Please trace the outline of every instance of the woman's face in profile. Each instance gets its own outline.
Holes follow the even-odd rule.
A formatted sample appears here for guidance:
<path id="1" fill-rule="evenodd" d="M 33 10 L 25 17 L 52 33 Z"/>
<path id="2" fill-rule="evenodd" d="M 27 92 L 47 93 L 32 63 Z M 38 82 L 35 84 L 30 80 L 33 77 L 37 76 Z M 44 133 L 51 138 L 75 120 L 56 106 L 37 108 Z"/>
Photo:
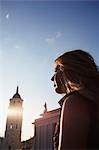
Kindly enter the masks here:
<path id="1" fill-rule="evenodd" d="M 55 73 L 51 79 L 54 83 L 54 86 L 56 93 L 60 94 L 65 93 L 66 93 L 66 87 L 64 82 L 63 73 L 60 69 L 60 67 L 58 64 L 55 69 Z"/>

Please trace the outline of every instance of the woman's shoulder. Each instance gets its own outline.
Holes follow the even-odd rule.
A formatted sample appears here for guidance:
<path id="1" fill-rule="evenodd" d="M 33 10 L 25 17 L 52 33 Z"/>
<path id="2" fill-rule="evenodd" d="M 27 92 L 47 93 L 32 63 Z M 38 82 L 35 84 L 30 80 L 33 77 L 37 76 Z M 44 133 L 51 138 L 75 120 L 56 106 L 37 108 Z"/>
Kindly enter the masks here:
<path id="1" fill-rule="evenodd" d="M 61 98 L 58 103 L 61 105 L 59 106 L 62 106 L 65 100 L 66 101 L 69 99 L 73 98 L 73 100 L 75 96 L 78 96 L 78 92 L 77 91 L 73 91 L 67 94 L 63 97 L 62 96 L 62 100 Z"/>
<path id="2" fill-rule="evenodd" d="M 82 97 L 78 92 L 74 92 L 70 93 L 66 98 L 65 97 L 64 104 L 66 108 L 66 111 L 68 109 L 72 109 L 70 110 L 75 111 L 79 113 L 80 111 L 81 113 L 81 111 L 89 114 L 89 108 L 90 102 L 87 101 L 86 98 Z"/>
<path id="3" fill-rule="evenodd" d="M 65 101 L 68 102 L 68 101 L 74 103 L 79 103 L 80 105 L 80 103 L 85 105 L 91 101 L 87 99 L 88 98 L 84 96 L 79 93 L 79 91 L 74 91 L 72 92 L 66 95 L 68 96 L 65 97 Z"/>
<path id="4" fill-rule="evenodd" d="M 89 108 L 90 107 L 96 107 L 96 103 L 89 98 L 83 94 L 80 93 L 80 91 L 73 91 L 75 92 L 71 92 L 70 95 L 69 93 L 65 99 L 66 102 L 75 104 L 79 104 L 84 105 Z M 84 93 L 84 92 L 83 91 L 83 93 Z"/>

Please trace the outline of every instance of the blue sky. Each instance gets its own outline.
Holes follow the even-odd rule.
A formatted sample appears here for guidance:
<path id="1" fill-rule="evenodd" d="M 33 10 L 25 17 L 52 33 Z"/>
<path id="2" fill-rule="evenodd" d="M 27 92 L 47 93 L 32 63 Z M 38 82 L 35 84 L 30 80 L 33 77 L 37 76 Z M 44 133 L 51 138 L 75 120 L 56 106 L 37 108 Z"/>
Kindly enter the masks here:
<path id="1" fill-rule="evenodd" d="M 0 1 L 0 50 L 0 68 L 1 72 L 0 77 L 0 101 L 2 105 L 0 105 L 0 136 L 4 135 L 5 126 L 7 111 L 9 100 L 15 93 L 17 84 L 19 85 L 19 89 L 21 96 L 24 100 L 23 108 L 24 112 L 23 117 L 23 125 L 22 140 L 27 139 L 33 135 L 33 127 L 31 123 L 42 113 L 44 109 L 43 106 L 46 100 L 48 106 L 48 110 L 57 109 L 59 106 L 57 102 L 62 96 L 55 93 L 52 82 L 50 80 L 53 74 L 54 70 L 54 59 L 61 54 L 69 50 L 78 49 L 82 49 L 87 51 L 91 53 L 95 59 L 98 66 L 99 64 L 99 2 L 97 1 L 59 1 L 10 1 Z"/>

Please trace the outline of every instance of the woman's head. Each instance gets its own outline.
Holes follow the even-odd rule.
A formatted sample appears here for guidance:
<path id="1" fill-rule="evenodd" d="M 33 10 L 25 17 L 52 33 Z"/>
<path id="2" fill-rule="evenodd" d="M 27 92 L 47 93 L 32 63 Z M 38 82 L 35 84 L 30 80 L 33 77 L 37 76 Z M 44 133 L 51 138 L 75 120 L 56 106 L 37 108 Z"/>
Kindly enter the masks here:
<path id="1" fill-rule="evenodd" d="M 82 50 L 75 50 L 67 52 L 60 56 L 55 60 L 56 68 L 59 68 L 57 69 L 56 70 L 56 75 L 54 77 L 56 83 L 58 84 L 56 90 L 57 93 L 65 93 L 69 91 L 76 90 L 80 90 L 82 88 L 92 88 L 89 86 L 96 86 L 98 85 L 99 81 L 99 73 L 96 65 L 92 56 L 88 53 Z M 98 83 L 97 82 L 98 80 Z"/>

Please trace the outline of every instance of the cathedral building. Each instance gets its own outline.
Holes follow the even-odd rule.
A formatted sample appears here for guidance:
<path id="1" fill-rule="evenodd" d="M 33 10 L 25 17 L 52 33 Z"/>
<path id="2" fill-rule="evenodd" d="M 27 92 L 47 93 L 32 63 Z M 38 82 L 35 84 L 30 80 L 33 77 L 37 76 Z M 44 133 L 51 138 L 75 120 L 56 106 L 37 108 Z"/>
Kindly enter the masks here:
<path id="1" fill-rule="evenodd" d="M 23 100 L 20 95 L 19 92 L 18 85 L 16 91 L 16 92 L 10 100 L 10 103 L 9 104 L 7 117 L 6 126 L 5 135 L 3 143 L 3 148 L 1 149 L 12 150 L 19 150 L 21 146 L 21 134 L 22 122 L 23 110 L 22 106 Z"/>
<path id="2" fill-rule="evenodd" d="M 41 113 L 41 117 L 37 119 L 33 122 L 34 126 L 34 132 L 33 143 L 32 150 L 52 150 L 54 149 L 53 140 L 55 129 L 57 122 L 59 122 L 60 108 L 49 111 L 47 111 L 47 107 L 45 102 L 45 109 L 43 113 L 42 115 Z"/>

